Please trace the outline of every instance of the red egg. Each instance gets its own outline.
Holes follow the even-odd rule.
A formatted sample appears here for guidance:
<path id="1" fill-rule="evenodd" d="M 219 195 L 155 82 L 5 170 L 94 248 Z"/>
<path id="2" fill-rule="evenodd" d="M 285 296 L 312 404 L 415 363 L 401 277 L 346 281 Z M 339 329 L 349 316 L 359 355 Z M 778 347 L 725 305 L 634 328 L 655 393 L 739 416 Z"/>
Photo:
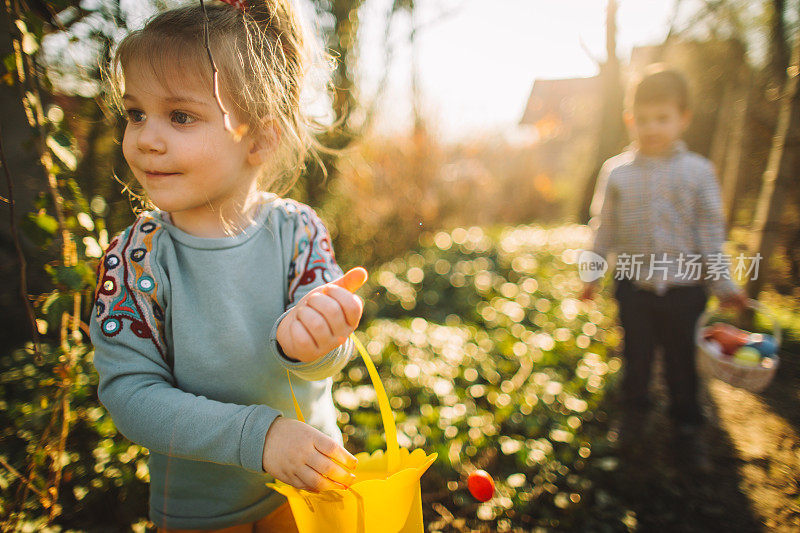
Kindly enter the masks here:
<path id="1" fill-rule="evenodd" d="M 706 333 L 710 338 L 716 341 L 721 345 L 723 353 L 730 355 L 734 353 L 739 348 L 745 345 L 749 339 L 749 334 L 731 325 L 722 323 L 715 323 Z"/>
<path id="2" fill-rule="evenodd" d="M 471 494 L 479 501 L 484 502 L 492 498 L 495 489 L 492 477 L 485 470 L 478 470 L 471 472 L 468 478 L 468 487 Z"/>

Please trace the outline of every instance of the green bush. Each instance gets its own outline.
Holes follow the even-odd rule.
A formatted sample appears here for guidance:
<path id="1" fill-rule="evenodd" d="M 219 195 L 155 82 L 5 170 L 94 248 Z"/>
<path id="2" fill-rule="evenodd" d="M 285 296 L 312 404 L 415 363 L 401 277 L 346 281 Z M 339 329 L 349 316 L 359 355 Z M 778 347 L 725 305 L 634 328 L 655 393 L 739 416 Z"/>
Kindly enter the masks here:
<path id="1" fill-rule="evenodd" d="M 436 234 L 420 250 L 393 261 L 371 274 L 370 286 L 364 291 L 369 319 L 362 336 L 379 369 L 396 414 L 401 445 L 439 453 L 438 460 L 421 480 L 429 529 L 446 526 L 450 514 L 472 528 L 489 525 L 500 530 L 516 527 L 604 527 L 624 529 L 623 512 L 610 495 L 593 489 L 593 474 L 616 468 L 616 459 L 609 455 L 605 403 L 621 363 L 606 350 L 618 342 L 618 334 L 610 315 L 574 299 L 581 287 L 573 261 L 577 251 L 586 241 L 586 227 L 567 226 L 548 230 L 536 227 L 512 227 L 493 239 L 478 227 Z M 350 447 L 371 450 L 384 447 L 382 427 L 367 374 L 359 365 L 353 363 L 333 393 L 342 411 L 341 422 Z M 494 478 L 498 490 L 492 500 L 481 505 L 468 494 L 463 480 L 473 468 L 485 468 Z M 608 302 L 599 300 L 604 311 Z"/>
<path id="2" fill-rule="evenodd" d="M 34 365 L 27 350 L 19 350 L 0 358 L 0 437 L 3 459 L 25 476 L 31 464 L 36 472 L 47 472 L 51 477 L 60 465 L 62 477 L 52 524 L 68 530 L 93 531 L 129 531 L 132 524 L 138 524 L 142 530 L 146 511 L 148 473 L 146 463 L 146 450 L 130 442 L 118 433 L 107 411 L 99 404 L 96 394 L 97 376 L 91 363 L 90 344 L 54 348 L 45 344 L 43 348 L 44 361 L 42 365 Z M 31 490 L 19 515 L 18 530 L 35 532 L 43 529 L 52 510 L 47 500 Z M 0 469 L 0 516 L 14 511 L 22 489 L 18 479 L 6 469 Z M 65 450 L 58 465 L 53 465 L 53 442 L 61 431 L 60 416 L 64 405 L 60 400 L 63 394 L 69 394 L 68 420 L 69 426 Z M 66 357 L 75 357 L 73 372 L 62 381 L 55 378 L 63 370 Z M 49 484 L 40 474 L 31 481 L 37 491 L 44 491 Z M 46 450 L 37 445 L 41 442 L 49 442 Z"/>

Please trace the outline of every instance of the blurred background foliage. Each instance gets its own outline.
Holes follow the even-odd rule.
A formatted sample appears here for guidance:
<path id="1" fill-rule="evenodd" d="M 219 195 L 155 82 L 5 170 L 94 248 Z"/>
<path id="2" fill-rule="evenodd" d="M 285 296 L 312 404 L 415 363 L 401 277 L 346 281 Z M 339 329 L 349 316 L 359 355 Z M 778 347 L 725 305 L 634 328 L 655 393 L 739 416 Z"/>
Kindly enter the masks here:
<path id="1" fill-rule="evenodd" d="M 536 81 L 516 139 L 501 136 L 446 143 L 415 102 L 413 130 L 387 138 L 371 128 L 381 88 L 372 101 L 362 95 L 357 74 L 361 10 L 370 0 L 309 0 L 319 20 L 320 37 L 339 59 L 330 100 L 331 116 L 341 124 L 320 140 L 343 152 L 324 158 L 328 177 L 312 165 L 291 195 L 316 207 L 330 227 L 342 266 L 365 265 L 372 271 L 362 337 L 377 363 L 397 414 L 403 444 L 439 452 L 440 459 L 422 481 L 430 530 L 543 528 L 616 531 L 635 529 L 634 511 L 602 478 L 618 468 L 608 435 L 613 386 L 620 364 L 613 351 L 619 339 L 608 300 L 589 307 L 575 300 L 579 284 L 573 265 L 575 250 L 586 244 L 585 212 L 598 162 L 626 145 L 625 132 L 607 133 L 624 96 L 622 89 L 648 62 L 667 61 L 687 72 L 696 95 L 696 119 L 686 137 L 691 148 L 712 158 L 719 170 L 734 249 L 767 252 L 766 285 L 748 288 L 771 307 L 787 329 L 789 346 L 798 345 L 800 265 L 800 188 L 792 177 L 797 166 L 797 95 L 787 92 L 786 72 L 796 76 L 797 6 L 782 0 L 698 2 L 690 17 L 672 25 L 664 44 L 636 49 L 627 64 L 615 57 L 613 0 L 607 21 L 609 58 L 600 62 L 596 79 Z M 121 437 L 98 400 L 87 327 L 96 264 L 110 238 L 133 220 L 135 203 L 122 190 L 130 177 L 118 146 L 125 123 L 104 105 L 100 69 L 119 37 L 136 24 L 131 5 L 113 0 L 7 0 L 0 16 L 9 33 L 0 35 L 0 123 L 8 216 L 0 220 L 0 310 L 0 513 L 4 530 L 146 530 L 147 451 Z M 339 380 L 335 393 L 348 446 L 354 451 L 382 446 L 379 420 L 365 372 L 355 364 Z M 474 466 L 492 471 L 498 486 L 497 498 L 478 505 L 464 490 L 463 477 Z M 413 17 L 416 1 L 394 0 L 386 17 L 387 31 L 398 17 Z M 784 148 L 780 172 L 767 172 L 778 138 Z M 788 130 L 778 136 L 778 116 L 789 112 Z M 157 0 L 145 4 L 154 11 L 175 3 Z M 416 28 L 412 25 L 407 44 L 413 48 Z M 22 302 L 31 304 L 33 322 Z"/>
<path id="2" fill-rule="evenodd" d="M 366 312 L 370 320 L 362 330 L 367 349 L 380 360 L 384 382 L 397 416 L 400 445 L 438 452 L 439 458 L 423 479 L 423 495 L 431 529 L 456 527 L 479 528 L 488 522 L 501 529 L 542 527 L 575 528 L 622 527 L 627 508 L 605 493 L 599 504 L 591 472 L 614 470 L 618 462 L 610 455 L 606 403 L 622 362 L 609 351 L 620 339 L 606 300 L 598 307 L 588 306 L 574 298 L 581 285 L 574 268 L 579 249 L 586 244 L 589 233 L 585 226 L 563 226 L 551 229 L 534 226 L 515 226 L 492 237 L 475 226 L 429 235 L 417 251 L 400 256 L 372 273 Z M 374 428 L 381 426 L 367 375 L 354 364 L 334 395 L 342 410 L 340 421 L 349 444 L 370 449 L 386 446 Z M 469 495 L 464 482 L 466 474 L 477 467 L 493 474 L 498 496 L 482 505 Z"/>

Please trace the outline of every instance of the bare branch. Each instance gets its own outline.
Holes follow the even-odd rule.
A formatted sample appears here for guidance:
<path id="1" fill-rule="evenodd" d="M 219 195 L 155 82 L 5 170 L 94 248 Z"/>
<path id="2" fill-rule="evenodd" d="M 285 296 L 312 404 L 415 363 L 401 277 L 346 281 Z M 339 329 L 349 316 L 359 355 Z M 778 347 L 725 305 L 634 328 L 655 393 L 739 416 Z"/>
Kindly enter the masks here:
<path id="1" fill-rule="evenodd" d="M 673 9 L 670 19 L 667 34 L 664 40 L 665 44 L 667 42 L 678 32 L 677 27 L 677 23 L 682 0 L 674 0 Z"/>
<path id="2" fill-rule="evenodd" d="M 415 33 L 428 29 L 438 24 L 459 13 L 463 8 L 464 1 L 462 3 L 454 7 L 442 11 L 433 18 L 420 24 L 416 24 L 411 31 L 411 38 L 413 39 Z"/>
<path id="3" fill-rule="evenodd" d="M 395 50 L 393 46 L 389 43 L 389 39 L 395 16 L 398 10 L 394 4 L 387 15 L 386 26 L 384 33 L 384 62 L 383 60 L 384 69 L 381 77 L 378 83 L 377 88 L 373 97 L 366 109 L 364 121 L 360 126 L 361 134 L 369 130 L 374 119 L 377 107 L 384 94 L 386 88 Z"/>
<path id="4" fill-rule="evenodd" d="M 54 465 L 53 474 L 53 479 L 48 489 L 52 502 L 57 502 L 61 482 L 63 475 L 63 468 L 60 463 L 61 457 L 65 451 L 66 447 L 66 442 L 70 427 L 70 399 L 69 388 L 71 384 L 69 380 L 62 380 L 61 387 L 61 426 L 57 448 L 51 454 L 52 460 Z M 58 506 L 52 505 L 49 512 L 49 521 L 54 520 L 58 513 Z"/>
<path id="5" fill-rule="evenodd" d="M 34 451 L 28 455 L 29 458 L 27 482 L 21 485 L 16 492 L 14 508 L 22 510 L 30 490 L 36 490 L 31 484 L 36 476 L 34 458 L 40 451 L 45 449 L 51 432 L 55 424 L 59 410 L 58 408 L 54 408 L 51 413 L 50 419 L 34 449 Z M 17 523 L 20 516 L 19 514 L 10 513 L 11 518 L 4 525 L 4 531 L 16 531 Z M 59 398 L 57 398 L 54 405 L 59 405 Z M 63 393 L 63 389 L 59 389 L 59 394 Z"/>
<path id="6" fill-rule="evenodd" d="M 27 478 L 18 471 L 11 465 L 0 455 L 0 465 L 7 469 L 13 476 L 21 480 L 25 484 L 34 492 L 39 496 L 44 499 L 49 499 L 48 495 L 39 489 L 33 486 L 31 479 Z"/>
<path id="7" fill-rule="evenodd" d="M 602 63 L 602 62 L 596 55 L 592 53 L 582 36 L 579 36 L 579 42 L 581 47 L 589 58 L 599 67 Z"/>

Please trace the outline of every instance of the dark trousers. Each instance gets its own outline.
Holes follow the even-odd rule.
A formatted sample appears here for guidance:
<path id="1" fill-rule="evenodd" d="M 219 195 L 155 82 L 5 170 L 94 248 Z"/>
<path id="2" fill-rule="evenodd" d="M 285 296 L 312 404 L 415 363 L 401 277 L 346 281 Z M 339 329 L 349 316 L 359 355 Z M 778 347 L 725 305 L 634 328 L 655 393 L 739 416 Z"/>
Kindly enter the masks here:
<path id="1" fill-rule="evenodd" d="M 698 381 L 695 363 L 695 325 L 706 304 L 707 294 L 703 286 L 675 287 L 660 296 L 652 292 L 638 288 L 629 280 L 618 281 L 614 292 L 619 305 L 620 322 L 624 330 L 624 371 L 622 381 L 622 395 L 625 408 L 634 411 L 646 410 L 649 405 L 648 392 L 655 346 L 663 346 L 663 365 L 670 396 L 670 415 L 678 424 L 701 424 L 703 419 L 698 401 Z"/>

